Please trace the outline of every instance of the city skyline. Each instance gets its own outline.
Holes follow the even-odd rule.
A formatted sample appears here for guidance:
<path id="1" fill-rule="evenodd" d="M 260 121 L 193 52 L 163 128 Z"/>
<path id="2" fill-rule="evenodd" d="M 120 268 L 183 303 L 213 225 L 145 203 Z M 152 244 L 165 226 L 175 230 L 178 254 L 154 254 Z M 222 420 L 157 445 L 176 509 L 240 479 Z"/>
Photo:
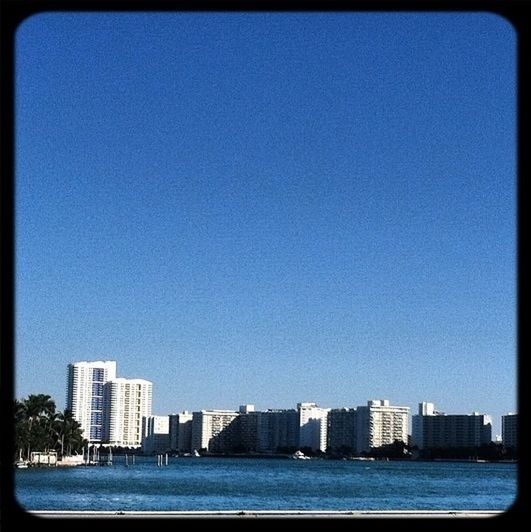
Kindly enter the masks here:
<path id="1" fill-rule="evenodd" d="M 128 379 L 117 377 L 116 361 L 78 361 L 67 366 L 68 379 L 67 404 L 88 443 L 127 447 L 141 447 L 144 452 L 150 449 L 196 452 L 200 450 L 223 452 L 238 450 L 276 452 L 288 448 L 309 449 L 326 453 L 349 449 L 353 452 L 363 453 L 399 442 L 421 450 L 443 448 L 473 448 L 499 440 L 498 435 L 492 435 L 492 416 L 476 411 L 469 414 L 448 414 L 436 409 L 433 403 L 425 401 L 418 403 L 418 412 L 412 415 L 410 406 L 391 404 L 388 399 L 372 399 L 353 408 L 324 407 L 312 402 L 298 402 L 295 409 L 256 409 L 254 404 L 239 405 L 238 409 L 203 409 L 191 412 L 185 411 L 154 415 L 151 408 L 153 383 L 142 379 Z M 502 416 L 502 440 L 505 447 L 515 447 L 517 438 L 517 414 Z"/>
<path id="2" fill-rule="evenodd" d="M 151 408 L 153 383 L 140 378 L 129 378 L 117 377 L 116 361 L 102 360 L 98 361 L 79 361 L 67 364 L 67 408 L 71 411 L 83 430 L 86 438 L 92 443 L 115 441 L 124 441 L 117 435 L 122 433 L 125 418 L 129 419 L 128 423 L 137 434 L 137 441 L 144 423 L 143 418 L 161 418 L 205 412 L 255 412 L 290 411 L 294 410 L 293 405 L 281 407 L 256 408 L 254 403 L 239 404 L 238 408 L 207 408 L 203 407 L 193 410 L 182 408 L 163 413 L 154 413 Z M 329 411 L 346 410 L 357 411 L 364 415 L 365 406 L 343 405 L 320 405 L 314 402 L 298 401 L 295 406 L 301 413 L 301 423 L 306 419 L 318 419 Z M 419 408 L 417 413 L 423 415 L 434 415 L 452 418 L 482 415 L 489 419 L 490 426 L 494 427 L 492 416 L 488 412 L 475 410 L 468 412 L 447 412 L 435 409 L 432 402 L 422 401 L 417 403 Z M 410 406 L 394 406 L 389 407 L 406 415 L 407 423 L 400 427 L 401 440 L 405 442 L 407 434 L 412 435 L 415 430 L 414 418 L 416 415 Z M 133 395 L 131 390 L 117 392 L 117 387 L 123 388 L 125 386 L 134 386 L 138 391 L 133 393 L 138 396 L 138 405 L 142 396 L 142 413 L 134 413 L 136 401 L 125 398 Z M 366 400 L 368 406 L 372 403 L 381 405 L 384 410 L 389 406 L 389 399 L 372 398 Z M 503 418 L 517 413 L 507 411 L 500 419 L 503 433 Z M 124 400 L 131 405 L 130 411 L 122 409 Z M 326 429 L 322 435 L 321 446 L 324 450 L 326 435 Z M 492 437 L 495 442 L 500 435 L 493 433 Z M 301 432 L 301 442 L 307 436 Z M 120 394 L 125 395 L 121 400 L 117 399 Z M 130 435 L 125 440 L 134 440 Z M 98 418 L 91 421 L 93 414 Z M 140 391 L 146 385 L 148 389 Z M 109 431 L 111 423 L 114 429 Z M 120 404 L 120 409 L 115 408 Z"/>
<path id="3" fill-rule="evenodd" d="M 493 434 L 501 434 L 500 416 L 516 410 L 516 34 L 505 18 L 479 13 L 290 13 L 86 14 L 50 13 L 33 16 L 21 25 L 16 36 L 15 345 L 16 397 L 47 392 L 61 405 L 64 395 L 64 366 L 76 360 L 116 360 L 121 375 L 154 382 L 153 413 L 228 407 L 249 403 L 274 409 L 302 401 L 349 407 L 380 396 L 413 408 L 419 401 L 431 401 L 447 412 L 481 411 L 493 416 Z"/>

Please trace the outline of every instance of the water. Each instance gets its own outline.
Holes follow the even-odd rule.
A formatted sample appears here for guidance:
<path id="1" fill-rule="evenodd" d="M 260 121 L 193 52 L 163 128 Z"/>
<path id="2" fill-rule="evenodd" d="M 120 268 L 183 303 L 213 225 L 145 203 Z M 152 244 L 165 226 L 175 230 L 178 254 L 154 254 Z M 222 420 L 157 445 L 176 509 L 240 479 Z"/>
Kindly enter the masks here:
<path id="1" fill-rule="evenodd" d="M 115 457 L 113 466 L 97 467 L 31 468 L 16 471 L 15 494 L 20 504 L 28 510 L 181 511 L 214 510 L 506 510 L 515 500 L 517 489 L 515 464 L 434 462 L 356 461 L 220 458 L 169 458 L 169 466 L 157 467 L 156 457 L 137 457 L 135 465 L 126 466 L 123 457 Z"/>

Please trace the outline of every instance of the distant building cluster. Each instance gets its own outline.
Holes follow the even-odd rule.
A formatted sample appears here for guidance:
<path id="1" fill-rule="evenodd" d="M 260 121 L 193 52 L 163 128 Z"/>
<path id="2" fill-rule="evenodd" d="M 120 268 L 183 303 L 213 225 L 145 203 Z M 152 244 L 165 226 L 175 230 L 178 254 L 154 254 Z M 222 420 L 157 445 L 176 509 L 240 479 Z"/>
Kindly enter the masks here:
<path id="1" fill-rule="evenodd" d="M 396 440 L 407 443 L 409 407 L 393 406 L 386 400 L 374 400 L 357 409 L 335 409 L 319 407 L 316 403 L 306 402 L 298 403 L 296 409 L 256 411 L 253 405 L 241 405 L 238 411 L 226 410 L 204 410 L 190 414 L 186 412 L 169 416 L 168 443 L 171 451 L 182 452 L 204 451 L 215 452 L 255 452 L 262 453 L 291 452 L 296 449 L 306 449 L 314 452 L 343 451 L 354 453 L 368 452 L 372 448 L 393 444 Z M 147 444 L 151 436 L 148 432 L 145 439 Z"/>
<path id="2" fill-rule="evenodd" d="M 388 400 L 371 400 L 365 405 L 354 408 L 323 408 L 312 402 L 300 402 L 295 409 L 270 409 L 258 412 L 253 405 L 241 405 L 238 410 L 204 410 L 193 412 L 185 411 L 164 416 L 152 416 L 152 383 L 142 379 L 116 378 L 116 362 L 112 361 L 75 362 L 68 366 L 68 383 L 67 406 L 79 422 L 89 442 L 128 447 L 140 447 L 145 454 L 169 452 L 182 453 L 208 452 L 213 453 L 289 453 L 299 449 L 316 452 L 360 455 L 395 445 L 406 445 L 421 450 L 456 448 L 476 448 L 490 443 L 492 439 L 492 425 L 490 416 L 480 413 L 449 415 L 436 411 L 433 403 L 423 402 L 419 404 L 418 414 L 412 416 L 412 434 L 409 435 L 410 407 L 391 405 Z M 502 438 L 505 447 L 516 450 L 517 434 L 517 414 L 502 416 Z"/>
<path id="3" fill-rule="evenodd" d="M 82 361 L 68 365 L 67 408 L 72 411 L 74 417 L 80 424 L 85 438 L 91 443 L 106 443 L 117 446 L 134 447 L 141 445 L 143 433 L 143 419 L 152 416 L 152 383 L 147 380 L 116 378 L 116 361 L 98 361 L 90 362 Z"/>

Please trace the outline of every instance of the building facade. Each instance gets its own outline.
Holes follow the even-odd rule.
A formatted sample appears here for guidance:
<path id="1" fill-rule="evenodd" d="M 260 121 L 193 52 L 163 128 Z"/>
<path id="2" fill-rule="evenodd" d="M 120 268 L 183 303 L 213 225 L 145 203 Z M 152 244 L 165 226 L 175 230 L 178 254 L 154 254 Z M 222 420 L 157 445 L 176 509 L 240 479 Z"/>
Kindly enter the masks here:
<path id="1" fill-rule="evenodd" d="M 370 450 L 395 443 L 397 441 L 407 444 L 408 438 L 409 407 L 390 405 L 388 400 L 369 400 L 366 406 L 361 406 L 357 408 L 357 429 L 356 433 L 357 437 L 357 453 L 369 452 Z"/>
<path id="2" fill-rule="evenodd" d="M 299 412 L 294 409 L 271 409 L 259 413 L 259 433 L 258 437 L 259 441 L 259 451 L 267 453 L 293 452 L 299 448 Z"/>
<path id="3" fill-rule="evenodd" d="M 419 403 L 419 413 L 412 418 L 412 443 L 420 450 L 455 448 L 476 448 L 491 442 L 492 436 L 492 424 L 490 416 L 475 412 L 469 415 L 464 414 L 450 415 L 435 411 L 433 403 Z"/>
<path id="4" fill-rule="evenodd" d="M 340 409 L 331 409 L 328 414 L 327 445 L 327 450 L 333 453 L 355 453 L 357 448 L 357 411 L 353 408 L 344 408 Z"/>
<path id="5" fill-rule="evenodd" d="M 142 452 L 145 454 L 151 454 L 168 452 L 170 448 L 169 421 L 169 416 L 151 416 L 142 418 L 142 438 L 141 442 Z"/>
<path id="6" fill-rule="evenodd" d="M 116 377 L 116 361 L 82 361 L 69 364 L 67 370 L 68 375 L 66 408 L 72 412 L 74 418 L 81 426 L 83 437 L 92 443 L 98 443 L 104 441 L 104 384 Z"/>
<path id="7" fill-rule="evenodd" d="M 239 415 L 236 422 L 237 424 L 237 441 L 236 450 L 243 452 L 258 452 L 260 449 L 260 432 L 261 412 L 255 411 L 254 405 L 251 405 L 241 405 L 239 408 Z"/>
<path id="8" fill-rule="evenodd" d="M 192 451 L 198 451 L 203 450 L 220 453 L 227 452 L 232 452 L 239 446 L 238 435 L 238 430 L 236 419 L 240 413 L 229 410 L 203 410 L 198 412 L 193 412 L 192 425 Z"/>
<path id="9" fill-rule="evenodd" d="M 112 445 L 127 447 L 140 447 L 142 439 L 142 418 L 152 416 L 152 383 L 143 379 L 135 379 L 115 378 L 104 384 L 104 441 Z"/>
<path id="10" fill-rule="evenodd" d="M 509 449 L 517 449 L 518 437 L 518 415 L 513 413 L 508 413 L 502 417 L 502 441 L 504 446 Z"/>
<path id="11" fill-rule="evenodd" d="M 299 446 L 302 448 L 311 448 L 312 451 L 320 451 L 325 452 L 327 445 L 327 418 L 329 409 L 319 407 L 316 403 L 305 402 L 296 404 L 299 414 Z"/>
<path id="12" fill-rule="evenodd" d="M 170 446 L 171 450 L 180 453 L 190 453 L 192 450 L 192 422 L 193 416 L 191 412 L 185 411 L 177 414 L 171 414 L 169 417 Z"/>

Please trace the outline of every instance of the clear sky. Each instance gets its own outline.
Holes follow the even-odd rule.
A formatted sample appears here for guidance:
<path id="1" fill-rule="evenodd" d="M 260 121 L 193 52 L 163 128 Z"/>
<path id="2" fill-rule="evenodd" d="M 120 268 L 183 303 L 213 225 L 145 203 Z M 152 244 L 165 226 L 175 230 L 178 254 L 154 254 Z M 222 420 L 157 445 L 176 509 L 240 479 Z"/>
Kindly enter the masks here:
<path id="1" fill-rule="evenodd" d="M 295 407 L 298 401 L 314 401 L 325 407 L 357 406 L 379 397 L 415 410 L 419 401 L 430 401 L 447 413 L 485 412 L 493 416 L 494 434 L 500 434 L 500 416 L 516 407 L 516 32 L 506 20 L 488 13 L 128 13 L 50 13 L 29 17 L 18 30 L 16 44 L 16 397 L 48 392 L 64 408 L 67 363 L 82 360 L 117 360 L 119 377 L 150 379 L 154 384 L 154 414 L 254 403 L 258 409 Z"/>

